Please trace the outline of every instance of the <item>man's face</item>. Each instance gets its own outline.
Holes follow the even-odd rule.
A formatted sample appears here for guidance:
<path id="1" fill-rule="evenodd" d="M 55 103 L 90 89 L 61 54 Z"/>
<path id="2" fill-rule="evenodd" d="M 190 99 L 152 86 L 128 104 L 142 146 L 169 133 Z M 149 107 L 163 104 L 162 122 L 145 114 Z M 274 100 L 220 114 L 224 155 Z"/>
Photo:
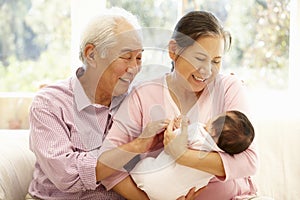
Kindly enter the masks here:
<path id="1" fill-rule="evenodd" d="M 126 93 L 131 83 L 137 74 L 140 70 L 142 62 L 142 42 L 138 31 L 132 28 L 132 26 L 126 23 L 122 23 L 118 28 L 120 33 L 116 35 L 116 44 L 107 51 L 106 59 L 107 67 L 104 71 L 99 81 L 100 84 L 105 84 L 105 89 L 112 93 L 113 96 L 117 96 Z"/>

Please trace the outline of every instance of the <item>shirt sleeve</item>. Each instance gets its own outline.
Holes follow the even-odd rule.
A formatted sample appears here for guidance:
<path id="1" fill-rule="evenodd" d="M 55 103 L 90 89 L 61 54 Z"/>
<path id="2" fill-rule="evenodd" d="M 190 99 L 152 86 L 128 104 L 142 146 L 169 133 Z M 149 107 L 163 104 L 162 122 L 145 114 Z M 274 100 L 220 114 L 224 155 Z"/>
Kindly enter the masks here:
<path id="1" fill-rule="evenodd" d="M 247 89 L 243 81 L 236 78 L 235 75 L 231 75 L 225 78 L 224 79 L 224 95 L 225 101 L 224 108 L 225 106 L 225 111 L 232 110 L 238 110 L 250 117 L 251 116 L 250 105 L 247 96 Z"/>
<path id="2" fill-rule="evenodd" d="M 241 153 L 232 156 L 228 154 L 223 152 L 219 152 L 220 155 L 223 163 L 226 175 L 225 179 L 219 179 L 225 181 L 232 179 L 241 178 L 252 176 L 256 173 L 258 165 L 258 157 L 256 145 L 252 143 L 249 148 Z"/>
<path id="3" fill-rule="evenodd" d="M 36 106 L 33 102 L 30 112 L 30 125 L 31 129 L 30 134 L 30 147 L 36 156 L 37 162 L 36 167 L 40 167 L 42 171 L 49 180 L 60 190 L 66 192 L 76 192 L 88 190 L 94 190 L 98 185 L 96 182 L 96 174 L 95 169 L 97 161 L 97 157 L 93 156 L 91 152 L 78 152 L 70 140 L 70 134 L 68 128 L 61 115 L 61 111 L 50 103 L 48 102 L 42 102 L 40 99 Z"/>
<path id="4" fill-rule="evenodd" d="M 256 173 L 259 161 L 258 155 L 258 151 L 256 145 L 255 138 L 254 140 L 248 149 L 239 154 L 236 154 L 233 156 L 223 152 L 219 152 L 225 169 L 226 176 L 224 181 L 231 179 L 241 178 L 251 176 Z M 230 75 L 224 82 L 224 111 L 231 110 L 238 110 L 245 113 L 251 119 L 251 115 L 249 107 L 249 103 L 246 94 L 246 88 L 242 81 L 238 79 L 233 75 Z"/>

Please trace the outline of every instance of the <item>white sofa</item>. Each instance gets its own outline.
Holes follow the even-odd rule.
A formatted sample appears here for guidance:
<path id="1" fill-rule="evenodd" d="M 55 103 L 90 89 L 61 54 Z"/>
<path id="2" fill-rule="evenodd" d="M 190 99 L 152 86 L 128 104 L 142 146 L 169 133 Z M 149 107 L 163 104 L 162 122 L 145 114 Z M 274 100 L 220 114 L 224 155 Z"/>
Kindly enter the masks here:
<path id="1" fill-rule="evenodd" d="M 0 129 L 0 192 L 0 200 L 23 200 L 27 192 L 29 184 L 32 178 L 33 166 L 34 166 L 35 158 L 34 154 L 29 150 L 28 134 L 28 130 L 10 130 Z"/>
<path id="2" fill-rule="evenodd" d="M 274 119 L 268 120 L 260 120 L 254 122 L 256 133 L 256 138 L 259 145 L 259 149 L 261 160 L 259 171 L 255 177 L 260 195 L 272 197 L 277 200 L 290 200 L 299 199 L 300 195 L 299 185 L 300 171 L 300 158 L 298 154 L 300 151 L 300 131 L 299 120 L 293 120 L 289 119 L 283 120 L 278 120 Z M 0 130 L 0 200 L 22 200 L 27 192 L 28 186 L 31 179 L 35 158 L 33 154 L 28 147 L 28 130 Z"/>

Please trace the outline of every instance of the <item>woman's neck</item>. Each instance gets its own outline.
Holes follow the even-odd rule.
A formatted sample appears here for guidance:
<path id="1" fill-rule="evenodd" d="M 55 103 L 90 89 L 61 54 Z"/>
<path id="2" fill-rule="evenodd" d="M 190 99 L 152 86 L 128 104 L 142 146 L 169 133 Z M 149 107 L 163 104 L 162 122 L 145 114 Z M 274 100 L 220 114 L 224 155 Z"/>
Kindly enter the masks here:
<path id="1" fill-rule="evenodd" d="M 175 102 L 181 113 L 181 114 L 185 114 L 192 108 L 199 98 L 202 92 L 196 92 L 192 91 L 192 89 L 189 90 L 187 86 L 185 86 L 182 80 L 178 80 L 175 75 L 176 74 L 172 73 L 168 75 L 166 79 L 167 81 L 169 92 L 174 102 Z"/>

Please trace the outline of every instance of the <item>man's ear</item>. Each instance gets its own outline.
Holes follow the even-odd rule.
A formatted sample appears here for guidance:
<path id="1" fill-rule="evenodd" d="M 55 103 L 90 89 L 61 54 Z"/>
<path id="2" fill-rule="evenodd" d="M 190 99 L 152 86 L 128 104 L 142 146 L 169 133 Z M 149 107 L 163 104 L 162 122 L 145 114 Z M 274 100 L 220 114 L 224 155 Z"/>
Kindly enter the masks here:
<path id="1" fill-rule="evenodd" d="M 90 65 L 89 66 L 93 67 L 97 66 L 95 64 L 95 46 L 92 44 L 88 44 L 85 46 L 84 53 L 84 57 L 86 58 L 86 62 Z"/>
<path id="2" fill-rule="evenodd" d="M 177 44 L 175 40 L 173 39 L 172 38 L 169 42 L 168 48 L 169 52 L 169 55 L 172 60 L 175 61 L 176 56 Z"/>

